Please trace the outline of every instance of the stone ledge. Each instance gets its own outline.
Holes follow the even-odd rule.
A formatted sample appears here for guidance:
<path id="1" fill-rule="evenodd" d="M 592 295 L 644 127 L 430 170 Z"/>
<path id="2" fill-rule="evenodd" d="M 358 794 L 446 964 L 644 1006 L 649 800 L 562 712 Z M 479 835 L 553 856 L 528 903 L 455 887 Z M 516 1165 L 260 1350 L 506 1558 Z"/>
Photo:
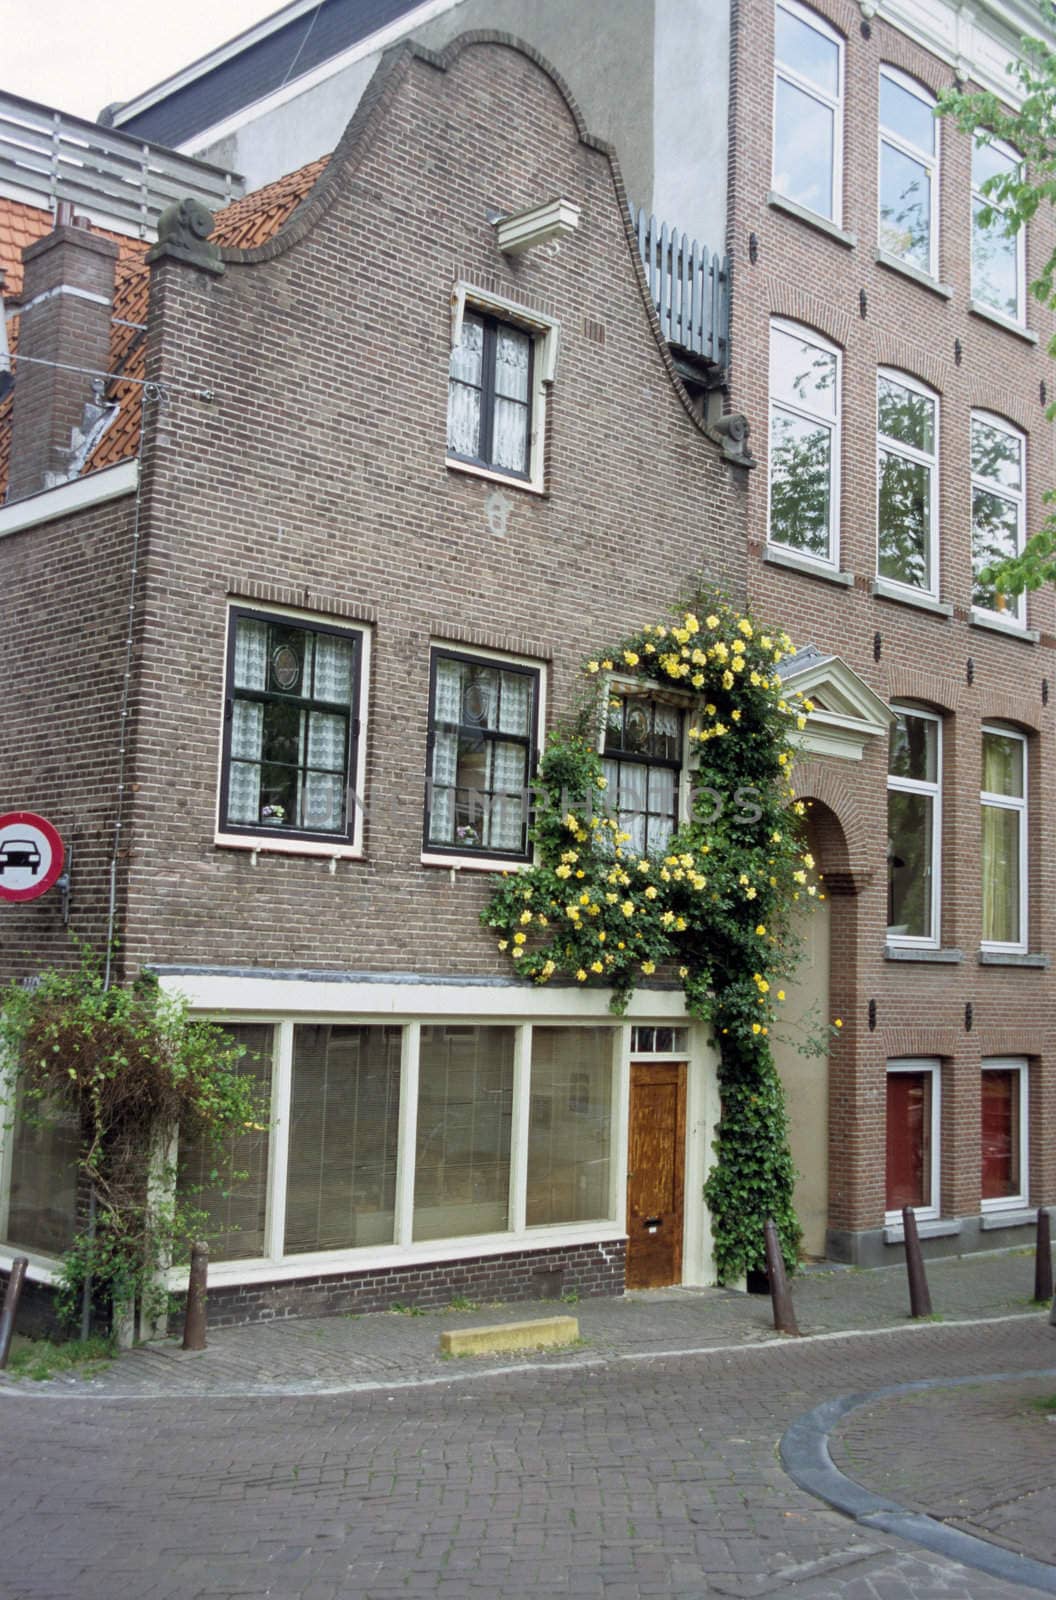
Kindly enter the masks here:
<path id="1" fill-rule="evenodd" d="M 883 956 L 885 960 L 941 964 L 957 964 L 964 962 L 964 952 L 955 947 L 935 948 L 888 945 L 884 947 Z"/>
<path id="2" fill-rule="evenodd" d="M 853 585 L 854 577 L 852 573 L 825 566 L 815 560 L 779 546 L 768 544 L 764 547 L 763 562 L 784 567 L 824 581 L 846 587 Z"/>
<path id="3" fill-rule="evenodd" d="M 1041 953 L 1020 953 L 983 950 L 978 953 L 977 959 L 979 964 L 984 966 L 1017 967 L 1047 970 L 1050 965 L 1050 957 Z"/>
<path id="4" fill-rule="evenodd" d="M 579 1337 L 578 1318 L 570 1316 L 556 1316 L 542 1319 L 441 1332 L 439 1342 L 441 1354 L 453 1356 L 484 1355 L 505 1352 L 559 1347 L 574 1343 Z"/>
<path id="5" fill-rule="evenodd" d="M 783 212 L 831 238 L 836 242 L 848 248 L 855 248 L 857 244 L 856 235 L 843 229 L 825 217 L 774 191 L 769 191 L 766 203 L 772 208 Z"/>
<path id="6" fill-rule="evenodd" d="M 1008 1228 L 1015 1228 L 1036 1225 L 1038 1210 L 1015 1208 L 1004 1212 L 1000 1211 L 984 1212 L 980 1219 L 980 1229 L 985 1232 Z"/>
<path id="7" fill-rule="evenodd" d="M 918 1238 L 922 1239 L 952 1237 L 959 1235 L 963 1229 L 963 1219 L 940 1219 L 917 1221 Z M 902 1244 L 904 1240 L 904 1230 L 901 1224 L 884 1226 L 883 1235 L 885 1244 Z"/>

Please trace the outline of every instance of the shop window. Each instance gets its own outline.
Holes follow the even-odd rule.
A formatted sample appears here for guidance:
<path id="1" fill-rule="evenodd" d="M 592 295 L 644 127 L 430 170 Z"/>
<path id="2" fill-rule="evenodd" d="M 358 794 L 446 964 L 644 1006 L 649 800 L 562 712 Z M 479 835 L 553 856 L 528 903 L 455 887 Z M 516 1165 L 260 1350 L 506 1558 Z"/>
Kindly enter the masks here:
<path id="1" fill-rule="evenodd" d="M 415 1241 L 498 1232 L 508 1229 L 515 1028 L 466 1025 L 429 1025 L 421 1028 L 415 1172 L 413 1237 Z"/>
<path id="2" fill-rule="evenodd" d="M 612 1150 L 612 1086 L 613 1032 L 610 1028 L 537 1027 L 532 1030 L 531 1099 L 528 1146 L 526 1220 L 529 1227 L 611 1218 L 610 1169 Z"/>
<path id="3" fill-rule="evenodd" d="M 207 1216 L 205 1231 L 212 1262 L 258 1257 L 267 1252 L 266 1222 L 270 1127 L 248 1130 L 219 1151 L 206 1137 L 180 1133 L 177 1163 L 177 1193 L 184 1206 Z M 252 1079 L 258 1102 L 264 1106 L 263 1123 L 271 1122 L 269 1111 L 272 1070 L 272 1030 L 271 1026 L 243 1024 L 226 1026 L 225 1032 L 246 1050 L 238 1069 Z"/>

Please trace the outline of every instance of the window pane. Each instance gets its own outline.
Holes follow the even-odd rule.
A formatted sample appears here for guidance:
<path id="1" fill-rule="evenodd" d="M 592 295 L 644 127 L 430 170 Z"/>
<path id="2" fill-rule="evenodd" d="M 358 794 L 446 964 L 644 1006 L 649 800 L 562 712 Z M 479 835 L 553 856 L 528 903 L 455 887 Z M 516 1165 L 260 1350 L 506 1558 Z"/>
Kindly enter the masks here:
<path id="1" fill-rule="evenodd" d="M 973 417 L 971 427 L 972 471 L 976 476 L 988 479 L 997 487 L 1016 492 L 1022 491 L 1022 439 L 1004 429 L 993 427 L 978 417 Z"/>
<path id="2" fill-rule="evenodd" d="M 421 1032 L 413 1236 L 417 1240 L 505 1231 L 508 1225 L 510 1145 L 512 1111 L 514 1029 L 489 1026 L 436 1026 L 423 1026 Z"/>
<path id="3" fill-rule="evenodd" d="M 774 182 L 775 190 L 822 216 L 831 219 L 833 212 L 833 177 L 835 116 L 832 109 L 798 87 L 779 77 L 776 86 L 776 108 Z"/>
<path id="4" fill-rule="evenodd" d="M 304 1026 L 295 1027 L 284 1248 L 290 1254 L 393 1243 L 402 1030 L 396 1026 Z"/>
<path id="5" fill-rule="evenodd" d="M 770 378 L 772 395 L 802 409 L 829 418 L 835 418 L 837 406 L 836 379 L 837 365 L 835 355 L 781 328 L 775 327 L 771 329 L 770 352 Z"/>
<path id="6" fill-rule="evenodd" d="M 881 72 L 879 111 L 881 125 L 929 154 L 934 154 L 936 133 L 935 119 L 931 106 L 885 73 Z"/>
<path id="7" fill-rule="evenodd" d="M 982 874 L 983 878 L 982 937 L 987 942 L 1017 944 L 1021 942 L 1020 913 L 1020 814 L 1019 809 L 982 805 Z"/>
<path id="8" fill-rule="evenodd" d="M 972 182 L 974 187 L 980 188 L 989 178 L 1014 174 L 1020 163 L 1013 157 L 988 144 L 972 148 Z"/>
<path id="9" fill-rule="evenodd" d="M 1018 250 L 1016 237 L 1006 235 L 1003 216 L 998 210 L 986 226 L 979 218 L 985 203 L 976 199 L 973 204 L 972 249 L 972 294 L 975 299 L 1016 320 L 1020 317 L 1019 294 Z"/>
<path id="10" fill-rule="evenodd" d="M 1023 740 L 1014 736 L 993 732 L 984 732 L 982 745 L 983 759 L 981 788 L 986 792 L 1016 798 L 1024 798 L 1024 760 L 1025 746 Z"/>
<path id="11" fill-rule="evenodd" d="M 26 1118 L 26 1107 L 20 1090 L 15 1102 L 11 1152 L 9 1204 L 6 1243 L 50 1256 L 60 1256 L 72 1245 L 77 1225 L 76 1166 L 79 1150 L 79 1120 L 75 1110 L 55 1107 L 36 1101 L 30 1103 L 29 1116 L 41 1125 L 33 1126 Z"/>
<path id="12" fill-rule="evenodd" d="M 982 1078 L 982 1199 L 1003 1199 L 1022 1195 L 1020 1107 L 1020 1072 L 1011 1070 L 983 1070 Z"/>
<path id="13" fill-rule="evenodd" d="M 830 95 L 835 96 L 839 88 L 839 51 L 837 43 L 799 17 L 778 6 L 775 21 L 775 51 L 777 60 Z"/>
<path id="14" fill-rule="evenodd" d="M 902 711 L 897 714 L 898 718 L 891 731 L 890 744 L 889 770 L 892 776 L 903 777 L 925 782 L 938 782 L 938 724 L 933 720 Z"/>
<path id="15" fill-rule="evenodd" d="M 829 536 L 832 459 L 832 430 L 774 408 L 771 424 L 771 485 L 770 540 L 824 558 L 830 554 Z"/>
<path id="16" fill-rule="evenodd" d="M 528 472 L 528 406 L 522 403 L 497 397 L 494 406 L 492 456 L 493 464 L 508 471 L 523 473 Z"/>
<path id="17" fill-rule="evenodd" d="M 890 438 L 927 454 L 933 454 L 935 449 L 935 403 L 932 398 L 882 375 L 878 380 L 878 424 L 880 432 Z"/>
<path id="18" fill-rule="evenodd" d="M 898 582 L 920 588 L 930 588 L 931 468 L 881 450 L 879 468 L 879 571 L 881 575 Z"/>
<path id="19" fill-rule="evenodd" d="M 495 383 L 496 394 L 501 397 L 526 403 L 528 399 L 531 341 L 529 336 L 501 323 L 496 330 Z"/>
<path id="20" fill-rule="evenodd" d="M 926 272 L 930 270 L 931 177 L 927 167 L 886 142 L 881 142 L 880 200 L 880 244 L 882 248 Z"/>
<path id="21" fill-rule="evenodd" d="M 906 1206 L 927 1207 L 932 1205 L 931 1182 L 931 1109 L 932 1077 L 931 1073 L 891 1072 L 887 1074 L 886 1183 L 886 1207 L 890 1212 Z"/>
<path id="22" fill-rule="evenodd" d="M 1018 504 L 976 487 L 973 491 L 973 584 L 972 599 L 974 605 L 991 609 L 999 609 L 997 592 L 991 584 L 982 584 L 979 575 L 984 569 L 1018 553 L 1020 520 Z M 1009 608 L 1012 615 L 1016 614 L 1014 601 Z"/>
<path id="23" fill-rule="evenodd" d="M 184 1205 L 206 1213 L 210 1259 L 216 1261 L 264 1256 L 266 1250 L 265 1227 L 270 1130 L 248 1130 L 219 1151 L 203 1135 L 179 1134 L 177 1192 Z M 266 1108 L 270 1102 L 273 1030 L 270 1026 L 244 1024 L 225 1027 L 225 1032 L 247 1050 L 239 1065 L 240 1072 L 253 1080 L 259 1101 Z M 271 1120 L 266 1109 L 262 1122 Z"/>
<path id="24" fill-rule="evenodd" d="M 527 1224 L 535 1226 L 610 1218 L 611 1094 L 613 1031 L 607 1028 L 536 1028 L 533 1033 L 527 1183 Z"/>
<path id="25" fill-rule="evenodd" d="M 482 373 L 482 358 L 484 331 L 482 322 L 466 312 L 463 318 L 460 343 L 451 351 L 449 371 L 451 379 L 480 388 Z"/>
<path id="26" fill-rule="evenodd" d="M 890 790 L 888 796 L 889 840 L 888 853 L 888 881 L 889 887 L 888 930 L 892 935 L 922 938 L 932 938 L 932 902 L 934 815 L 934 800 L 933 796 Z"/>

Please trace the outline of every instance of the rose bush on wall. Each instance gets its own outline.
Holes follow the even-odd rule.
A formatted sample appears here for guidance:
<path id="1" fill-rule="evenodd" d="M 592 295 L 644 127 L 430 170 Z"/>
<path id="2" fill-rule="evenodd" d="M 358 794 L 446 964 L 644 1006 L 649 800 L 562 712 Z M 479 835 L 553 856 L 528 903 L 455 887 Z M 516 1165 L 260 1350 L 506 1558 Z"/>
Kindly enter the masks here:
<path id="1" fill-rule="evenodd" d="M 777 667 L 793 647 L 786 633 L 766 629 L 715 596 L 701 596 L 671 623 L 650 624 L 585 665 L 587 677 L 600 685 L 573 719 L 550 735 L 539 767 L 533 835 L 537 864 L 519 873 L 507 873 L 481 917 L 521 975 L 540 985 L 561 980 L 611 989 L 611 1010 L 622 1015 L 638 982 L 660 971 L 680 979 L 689 1016 L 712 1024 L 720 1055 L 721 1120 L 716 1140 L 717 1161 L 706 1185 L 720 1282 L 764 1267 L 763 1225 L 768 1215 L 777 1223 L 787 1264 L 794 1267 L 800 1234 L 792 1203 L 793 1179 L 783 1094 L 769 1045 L 797 948 L 789 923 L 794 902 L 818 894 L 812 857 L 802 843 L 803 804 L 791 788 L 792 730 L 804 727 L 812 704 L 784 688 Z M 660 852 L 636 852 L 607 795 L 598 728 L 611 702 L 626 694 L 652 694 L 679 690 L 687 716 L 692 787 L 689 817 Z"/>

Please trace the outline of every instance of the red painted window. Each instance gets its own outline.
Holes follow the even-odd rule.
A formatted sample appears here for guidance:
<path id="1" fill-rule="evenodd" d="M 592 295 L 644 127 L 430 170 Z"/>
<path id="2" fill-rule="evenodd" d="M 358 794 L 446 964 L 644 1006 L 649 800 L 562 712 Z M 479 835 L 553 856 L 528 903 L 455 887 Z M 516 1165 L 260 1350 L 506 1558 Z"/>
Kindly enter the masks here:
<path id="1" fill-rule="evenodd" d="M 982 1199 L 988 1200 L 1009 1198 L 1021 1194 L 1020 1073 L 1014 1070 L 991 1070 L 982 1073 Z"/>
<path id="2" fill-rule="evenodd" d="M 887 1126 L 886 1209 L 892 1212 L 908 1205 L 915 1208 L 932 1206 L 931 1185 L 932 1074 L 927 1072 L 888 1072 L 887 1081 Z"/>

